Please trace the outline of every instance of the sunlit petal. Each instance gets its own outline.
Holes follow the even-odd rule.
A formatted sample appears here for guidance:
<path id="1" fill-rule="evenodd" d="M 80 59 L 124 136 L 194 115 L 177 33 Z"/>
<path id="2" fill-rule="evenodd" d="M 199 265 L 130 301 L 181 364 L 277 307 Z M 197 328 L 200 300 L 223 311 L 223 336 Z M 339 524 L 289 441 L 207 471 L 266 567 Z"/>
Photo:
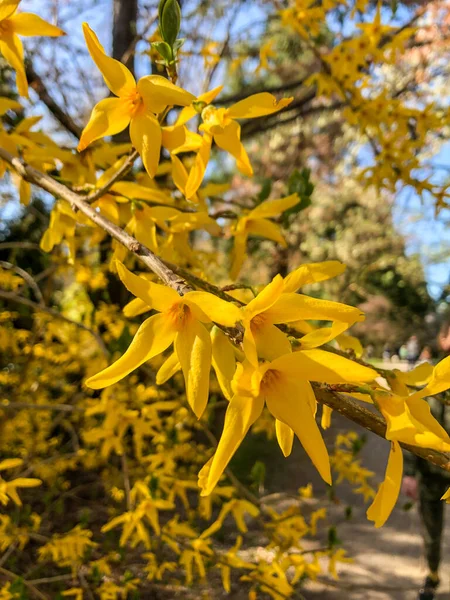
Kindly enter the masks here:
<path id="1" fill-rule="evenodd" d="M 294 431 L 287 425 L 281 421 L 277 419 L 275 421 L 275 428 L 277 440 L 280 447 L 282 451 L 284 456 L 287 457 L 291 454 L 292 450 L 293 443 L 294 437 Z"/>
<path id="2" fill-rule="evenodd" d="M 286 247 L 286 242 L 281 232 L 280 226 L 272 221 L 265 219 L 249 219 L 247 229 L 249 235 L 257 236 L 272 240 L 280 244 L 282 247 Z"/>
<path id="3" fill-rule="evenodd" d="M 376 371 L 333 353 L 314 349 L 316 350 L 297 351 L 274 360 L 271 364 L 271 368 L 279 370 L 294 378 L 302 376 L 311 381 L 330 383 L 361 382 L 368 382 L 374 380 L 378 375 Z"/>
<path id="4" fill-rule="evenodd" d="M 246 151 L 240 139 L 241 131 L 240 125 L 236 121 L 231 121 L 220 133 L 214 133 L 214 140 L 219 147 L 233 156 L 236 160 L 237 167 L 242 174 L 251 177 L 253 174 L 253 169 Z"/>
<path id="5" fill-rule="evenodd" d="M 155 114 L 159 114 L 168 106 L 176 105 L 177 106 L 188 106 L 196 99 L 194 95 L 177 86 L 164 77 L 159 75 L 150 75 L 140 79 L 137 85 L 138 92 L 143 97 L 146 108 Z"/>
<path id="6" fill-rule="evenodd" d="M 28 84 L 25 72 L 23 46 L 21 40 L 16 34 L 3 34 L 0 38 L 0 52 L 4 58 L 13 68 L 16 72 L 16 83 L 19 94 L 24 97 L 28 97 Z"/>
<path id="7" fill-rule="evenodd" d="M 128 68 L 120 62 L 108 56 L 105 52 L 103 47 L 100 43 L 97 36 L 87 23 L 83 23 L 83 30 L 88 50 L 93 60 L 102 74 L 106 84 L 112 93 L 118 96 L 128 96 L 133 94 L 136 89 L 136 82 L 134 77 Z"/>
<path id="8" fill-rule="evenodd" d="M 210 156 L 212 141 L 212 136 L 206 131 L 203 136 L 202 145 L 196 156 L 195 162 L 190 171 L 186 187 L 186 196 L 188 199 L 192 198 L 200 187 L 204 177 Z"/>
<path id="9" fill-rule="evenodd" d="M 0 3 L 0 21 L 6 19 L 12 15 L 16 11 L 19 4 L 21 0 L 2 0 Z"/>
<path id="10" fill-rule="evenodd" d="M 398 442 L 392 442 L 384 481 L 380 486 L 373 502 L 367 511 L 367 519 L 374 521 L 375 527 L 379 528 L 384 524 L 390 515 L 396 503 L 400 490 L 403 471 L 403 456 L 402 451 Z"/>
<path id="11" fill-rule="evenodd" d="M 283 279 L 280 275 L 276 275 L 268 285 L 252 300 L 248 303 L 244 310 L 247 317 L 252 318 L 257 315 L 270 309 L 279 299 L 283 291 L 284 287 Z"/>
<path id="12" fill-rule="evenodd" d="M 212 353 L 212 365 L 222 392 L 225 397 L 230 400 L 232 396 L 231 382 L 235 373 L 236 365 L 235 353 L 232 345 L 227 337 L 218 327 L 214 326 L 211 331 Z"/>
<path id="13" fill-rule="evenodd" d="M 209 466 L 208 477 L 199 481 L 199 484 L 202 488 L 201 496 L 208 496 L 213 491 L 229 462 L 244 438 L 252 424 L 256 421 L 261 414 L 264 404 L 262 398 L 252 398 L 241 396 L 234 396 L 230 402 L 226 412 L 223 432 L 212 461 Z"/>
<path id="14" fill-rule="evenodd" d="M 14 33 L 24 36 L 42 36 L 57 37 L 65 35 L 65 32 L 61 29 L 47 22 L 37 15 L 30 13 L 17 13 L 8 20 L 12 24 Z"/>
<path id="15" fill-rule="evenodd" d="M 287 106 L 292 102 L 293 98 L 284 98 L 278 101 L 276 99 L 272 94 L 265 92 L 261 93 L 255 94 L 235 104 L 227 111 L 227 115 L 232 118 L 242 119 L 253 118 L 269 115 L 278 112 Z"/>
<path id="16" fill-rule="evenodd" d="M 223 325 L 231 327 L 235 325 L 242 317 L 241 311 L 235 304 L 221 299 L 214 295 L 207 292 L 199 291 L 193 291 L 186 294 L 183 298 L 189 303 L 194 303 L 208 316 L 210 320 Z"/>
<path id="17" fill-rule="evenodd" d="M 165 383 L 175 375 L 181 368 L 181 366 L 176 352 L 172 352 L 169 356 L 164 362 L 161 366 L 157 373 L 156 378 L 156 384 L 161 385 Z"/>
<path id="18" fill-rule="evenodd" d="M 298 195 L 295 193 L 283 198 L 266 200 L 260 204 L 247 215 L 251 219 L 268 218 L 278 216 L 278 215 L 299 203 L 300 199 Z"/>
<path id="19" fill-rule="evenodd" d="M 130 132 L 130 137 L 134 146 L 139 153 L 145 168 L 150 177 L 154 178 L 157 172 L 160 159 L 162 135 L 160 124 L 154 116 L 145 112 L 140 112 L 131 119 Z"/>
<path id="20" fill-rule="evenodd" d="M 94 106 L 89 122 L 84 129 L 77 150 L 82 151 L 94 141 L 103 137 L 117 134 L 125 129 L 130 124 L 130 106 L 128 102 L 118 98 L 108 98 L 101 101 Z"/>
<path id="21" fill-rule="evenodd" d="M 334 277 L 344 272 L 347 266 L 337 261 L 324 261 L 326 262 L 304 264 L 288 274 L 284 280 L 285 284 L 285 292 L 295 292 L 301 287 L 307 284 L 323 281 Z"/>
<path id="22" fill-rule="evenodd" d="M 130 271 L 120 262 L 116 260 L 116 265 L 119 276 L 126 288 L 134 295 L 139 298 L 151 308 L 161 312 L 168 310 L 171 306 L 181 299 L 174 290 L 166 286 L 154 283 L 135 275 Z"/>
<path id="23" fill-rule="evenodd" d="M 314 393 L 309 382 L 297 376 L 297 379 L 291 379 L 283 378 L 281 383 L 265 396 L 266 403 L 269 410 L 274 417 L 292 428 L 309 456 L 325 482 L 331 485 L 331 476 L 328 452 L 317 424 L 311 410 L 311 404 L 315 400 Z"/>
<path id="24" fill-rule="evenodd" d="M 184 375 L 186 392 L 187 399 L 195 415 L 200 418 L 203 413 L 208 401 L 209 385 L 211 362 L 211 344 L 210 335 L 203 325 L 195 319 L 191 317 L 185 323 L 178 333 L 175 340 L 175 350 L 179 360 Z"/>
<path id="25" fill-rule="evenodd" d="M 139 328 L 128 349 L 118 360 L 108 367 L 90 378 L 84 383 L 89 387 L 96 389 L 100 389 L 114 384 L 122 379 L 145 362 L 163 352 L 173 341 L 176 333 L 170 320 L 163 314 L 157 314 L 147 319 Z"/>

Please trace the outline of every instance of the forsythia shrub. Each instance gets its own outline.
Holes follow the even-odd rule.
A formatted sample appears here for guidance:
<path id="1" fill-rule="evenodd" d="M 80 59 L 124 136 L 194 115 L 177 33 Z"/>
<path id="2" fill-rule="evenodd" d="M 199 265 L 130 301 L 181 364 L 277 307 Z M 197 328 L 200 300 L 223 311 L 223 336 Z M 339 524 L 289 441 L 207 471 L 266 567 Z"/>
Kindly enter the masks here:
<path id="1" fill-rule="evenodd" d="M 8 581 L 0 588 L 0 598 L 144 598 L 150 589 L 170 590 L 220 578 L 225 592 L 242 590 L 251 598 L 290 598 L 304 581 L 327 573 L 337 578 L 336 564 L 350 560 L 338 541 L 325 504 L 307 483 L 287 505 L 274 506 L 264 492 L 263 466 L 255 465 L 253 488 L 247 487 L 230 469 L 230 462 L 250 430 L 275 437 L 285 458 L 290 455 L 296 435 L 327 487 L 345 480 L 371 504 L 366 515 L 378 528 L 386 522 L 398 499 L 403 466 L 401 443 L 432 450 L 435 462 L 450 450 L 450 437 L 431 415 L 425 397 L 450 389 L 450 358 L 403 373 L 383 371 L 361 360 L 361 345 L 347 330 L 365 317 L 358 308 L 304 294 L 303 287 L 340 276 L 346 267 L 337 261 L 300 264 L 254 289 L 239 281 L 251 238 L 259 237 L 284 247 L 290 215 L 299 216 L 307 193 L 281 185 L 279 197 L 227 203 L 229 184 L 202 183 L 215 162 L 230 154 L 242 176 L 253 176 L 252 162 L 242 142 L 241 122 L 289 111 L 297 100 L 260 91 L 223 108 L 218 102 L 223 85 L 197 96 L 177 85 L 183 42 L 179 37 L 181 15 L 177 0 L 160 0 L 159 35 L 151 49 L 167 72 L 136 78 L 126 66 L 106 53 L 90 25 L 82 24 L 88 51 L 112 95 L 95 105 L 76 149 L 59 146 L 48 134 L 33 130 L 37 117 L 24 117 L 22 104 L 8 97 L 0 98 L 0 168 L 16 186 L 23 206 L 31 202 L 31 184 L 55 196 L 49 224 L 40 242 L 41 252 L 51 253 L 50 267 L 56 287 L 53 304 L 69 290 L 59 312 L 48 305 L 33 277 L 11 263 L 0 261 L 0 388 L 0 575 Z M 381 4 L 371 20 L 358 21 L 356 35 L 324 50 L 319 36 L 339 2 L 291 1 L 273 13 L 290 35 L 295 34 L 315 54 L 318 70 L 305 81 L 325 103 L 338 98 L 346 122 L 368 141 L 373 161 L 357 173 L 364 184 L 383 191 L 406 185 L 435 197 L 437 209 L 444 207 L 448 188 L 422 175 L 421 149 L 448 124 L 448 113 L 429 101 L 412 106 L 390 96 L 376 73 L 394 63 L 417 30 L 381 24 Z M 367 403 L 386 420 L 390 452 L 384 481 L 376 491 L 356 452 L 357 435 L 340 433 L 330 456 L 322 436 L 332 420 L 330 397 L 345 406 L 350 396 L 362 406 Z M 17 11 L 20 0 L 0 0 L 0 52 L 16 73 L 18 94 L 29 96 L 20 35 L 62 36 L 64 32 L 37 16 Z M 259 70 L 269 70 L 277 55 L 272 43 L 261 45 Z M 208 68 L 221 62 L 211 44 L 200 51 Z M 193 231 L 214 242 L 208 252 L 192 245 Z M 129 128 L 131 144 L 104 140 Z M 111 300 L 110 283 L 121 286 L 120 301 Z M 259 552 L 250 551 L 255 529 L 260 532 Z M 225 417 L 218 442 L 214 435 L 222 411 Z M 226 255 L 221 239 L 231 240 L 231 256 Z M 353 11 L 365 11 L 368 3 L 357 1 Z M 318 404 L 323 404 L 321 426 L 316 421 Z M 17 123 L 9 117 L 14 112 L 23 116 Z"/>

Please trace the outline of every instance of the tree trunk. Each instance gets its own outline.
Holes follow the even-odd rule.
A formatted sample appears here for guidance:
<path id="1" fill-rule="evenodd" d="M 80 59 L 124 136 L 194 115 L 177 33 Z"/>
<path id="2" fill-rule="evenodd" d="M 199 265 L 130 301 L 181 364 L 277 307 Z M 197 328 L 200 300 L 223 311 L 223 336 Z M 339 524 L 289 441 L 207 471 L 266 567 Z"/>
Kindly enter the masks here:
<path id="1" fill-rule="evenodd" d="M 112 52 L 114 59 L 121 60 L 126 53 L 127 55 L 125 64 L 134 75 L 135 67 L 134 52 L 127 53 L 136 37 L 136 26 L 138 10 L 138 0 L 114 0 L 113 5 L 113 45 Z"/>

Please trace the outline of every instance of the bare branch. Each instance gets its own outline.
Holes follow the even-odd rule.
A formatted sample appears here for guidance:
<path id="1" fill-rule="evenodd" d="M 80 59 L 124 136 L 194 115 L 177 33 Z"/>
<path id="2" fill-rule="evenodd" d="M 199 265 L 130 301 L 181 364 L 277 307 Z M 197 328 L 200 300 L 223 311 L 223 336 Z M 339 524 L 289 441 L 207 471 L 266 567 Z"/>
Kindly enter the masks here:
<path id="1" fill-rule="evenodd" d="M 355 423 L 383 438 L 386 439 L 386 422 L 378 415 L 361 406 L 358 402 L 346 396 L 332 391 L 325 385 L 317 384 L 313 384 L 315 395 L 319 402 L 328 406 Z M 447 454 L 433 450 L 422 448 L 401 443 L 402 447 L 419 457 L 428 461 L 445 470 L 450 472 L 450 458 Z"/>
<path id="2" fill-rule="evenodd" d="M 30 85 L 38 95 L 40 99 L 47 107 L 52 114 L 65 129 L 78 139 L 81 137 L 82 127 L 76 124 L 72 117 L 63 110 L 49 92 L 41 77 L 37 74 L 31 62 L 27 62 L 26 71 L 27 78 Z"/>

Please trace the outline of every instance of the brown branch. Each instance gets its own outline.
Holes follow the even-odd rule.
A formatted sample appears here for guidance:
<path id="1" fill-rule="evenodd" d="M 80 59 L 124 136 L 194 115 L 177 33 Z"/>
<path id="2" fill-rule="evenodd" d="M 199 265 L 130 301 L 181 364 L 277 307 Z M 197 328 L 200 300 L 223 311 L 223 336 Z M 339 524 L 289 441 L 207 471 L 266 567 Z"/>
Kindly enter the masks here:
<path id="1" fill-rule="evenodd" d="M 9 400 L 7 404 L 4 403 L 0 404 L 0 410 L 41 410 L 45 411 L 68 412 L 85 412 L 83 408 L 67 404 L 58 404 L 54 405 L 48 404 L 39 404 L 16 402 L 9 402 Z"/>
<path id="2" fill-rule="evenodd" d="M 93 209 L 83 198 L 49 176 L 35 169 L 21 160 L 14 157 L 0 147 L 0 157 L 13 167 L 24 179 L 39 186 L 48 192 L 69 202 L 74 210 L 79 210 L 93 222 L 103 229 L 126 248 L 132 252 L 153 272 L 167 285 L 182 295 L 192 289 L 182 277 L 228 301 L 235 302 L 236 300 L 215 286 L 189 274 L 182 268 L 166 264 L 141 243 Z M 318 401 L 329 406 L 342 414 L 354 422 L 384 438 L 386 431 L 386 425 L 383 419 L 360 406 L 357 402 L 339 394 L 332 392 L 322 385 L 315 384 L 315 389 Z M 450 472 L 450 459 L 446 454 L 431 450 L 402 444 L 404 448 Z M 81 324 L 71 321 L 56 311 L 44 307 L 9 292 L 0 292 L 0 297 L 22 303 L 72 323 L 88 331 L 97 338 L 96 334 Z M 226 332 L 237 344 L 242 338 L 242 332 L 240 327 Z"/>
<path id="3" fill-rule="evenodd" d="M 65 129 L 78 139 L 81 137 L 82 129 L 59 105 L 51 95 L 42 79 L 36 72 L 31 62 L 27 62 L 26 69 L 26 74 L 30 85 L 38 95 L 40 99 L 47 107 L 52 114 Z"/>
<path id="4" fill-rule="evenodd" d="M 313 384 L 315 394 L 318 402 L 326 405 L 355 423 L 381 437 L 385 439 L 386 433 L 386 422 L 378 415 L 363 407 L 356 401 L 349 397 L 332 391 L 325 385 L 317 384 Z M 419 457 L 445 470 L 450 472 L 450 457 L 445 453 L 434 450 L 413 446 L 408 444 L 400 443 L 402 447 Z"/>
<path id="5" fill-rule="evenodd" d="M 151 251 L 133 237 L 99 213 L 86 202 L 84 198 L 75 193 L 65 186 L 46 174 L 41 172 L 27 164 L 21 159 L 15 158 L 4 149 L 0 147 L 0 157 L 15 169 L 19 175 L 29 182 L 40 187 L 54 196 L 69 202 L 73 210 L 81 212 L 125 247 L 136 255 L 142 263 L 159 277 L 165 284 L 174 289 L 181 295 L 193 289 L 189 285 L 172 271 Z"/>
<path id="6" fill-rule="evenodd" d="M 252 89 L 246 88 L 245 91 L 230 95 L 214 101 L 214 106 L 220 106 L 232 104 L 244 99 L 251 95 L 264 92 L 275 93 L 282 93 L 301 87 L 309 76 L 309 73 L 307 76 L 293 81 L 280 84 L 272 87 L 268 86 L 261 88 L 254 88 Z"/>
<path id="7" fill-rule="evenodd" d="M 114 184 L 121 179 L 127 175 L 132 168 L 139 155 L 138 150 L 133 150 L 125 161 L 120 167 L 103 186 L 86 197 L 85 201 L 90 203 L 94 202 L 100 198 L 109 191 Z"/>
<path id="8" fill-rule="evenodd" d="M 45 304 L 43 296 L 41 291 L 39 287 L 32 276 L 28 272 L 13 264 L 5 261 L 0 261 L 0 267 L 8 270 L 12 270 L 16 272 L 27 284 L 33 291 L 37 299 L 40 306 L 44 306 Z"/>

